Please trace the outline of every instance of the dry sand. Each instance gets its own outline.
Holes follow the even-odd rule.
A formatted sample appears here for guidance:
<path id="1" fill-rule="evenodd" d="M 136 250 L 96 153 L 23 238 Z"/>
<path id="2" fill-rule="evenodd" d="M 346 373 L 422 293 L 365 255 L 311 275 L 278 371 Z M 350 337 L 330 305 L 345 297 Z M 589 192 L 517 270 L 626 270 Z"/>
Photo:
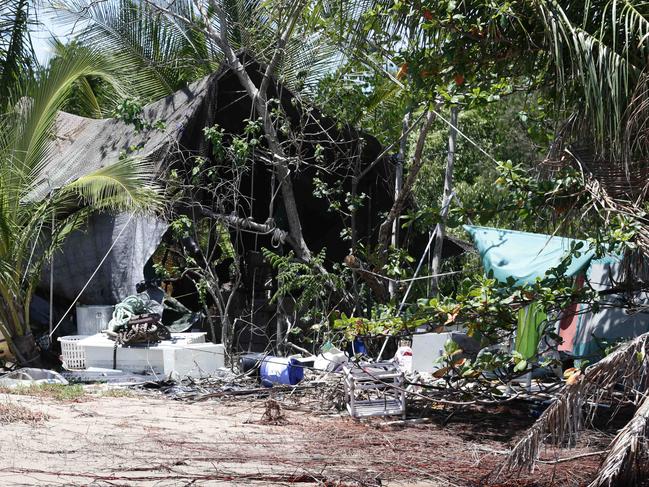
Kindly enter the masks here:
<path id="1" fill-rule="evenodd" d="M 117 397 L 90 396 L 78 402 L 59 402 L 51 398 L 1 394 L 0 404 L 18 403 L 36 412 L 46 413 L 48 419 L 35 424 L 14 422 L 0 426 L 3 436 L 0 460 L 0 485 L 99 485 L 167 486 L 198 485 L 423 485 L 433 486 L 475 485 L 502 460 L 502 455 L 489 450 L 502 450 L 511 439 L 491 437 L 483 424 L 485 433 L 464 437 L 452 428 L 429 425 L 401 428 L 381 426 L 378 422 L 360 424 L 343 417 L 324 417 L 298 411 L 282 411 L 286 418 L 277 424 L 261 424 L 266 405 L 263 400 L 187 403 L 149 396 Z M 576 473 L 538 471 L 533 477 L 494 485 L 543 485 L 552 476 L 558 485 L 580 485 L 590 477 L 598 462 L 596 458 L 588 464 L 581 463 Z M 468 427 L 456 425 L 464 433 Z"/>

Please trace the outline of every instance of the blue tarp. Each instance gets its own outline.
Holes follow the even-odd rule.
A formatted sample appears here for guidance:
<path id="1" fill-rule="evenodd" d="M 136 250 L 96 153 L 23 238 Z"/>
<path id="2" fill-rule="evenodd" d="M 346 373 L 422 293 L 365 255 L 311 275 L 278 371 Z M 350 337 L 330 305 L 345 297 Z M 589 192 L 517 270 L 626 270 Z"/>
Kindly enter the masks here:
<path id="1" fill-rule="evenodd" d="M 471 236 L 480 255 L 486 273 L 492 271 L 495 278 L 502 282 L 506 282 L 509 277 L 514 278 L 517 285 L 531 284 L 538 278 L 544 278 L 548 270 L 557 267 L 569 253 L 573 245 L 582 242 L 581 255 L 573 257 L 565 275 L 573 276 L 588 266 L 590 261 L 594 255 L 594 251 L 590 250 L 587 242 L 581 240 L 517 231 L 465 225 L 464 228 Z"/>

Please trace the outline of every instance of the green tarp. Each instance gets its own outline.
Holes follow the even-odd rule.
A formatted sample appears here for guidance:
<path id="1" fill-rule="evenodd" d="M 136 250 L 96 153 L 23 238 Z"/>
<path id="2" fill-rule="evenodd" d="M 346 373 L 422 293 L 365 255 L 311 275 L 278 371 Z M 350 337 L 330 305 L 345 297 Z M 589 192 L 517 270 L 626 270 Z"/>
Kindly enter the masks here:
<path id="1" fill-rule="evenodd" d="M 465 230 L 470 234 L 479 253 L 486 273 L 493 272 L 494 277 L 504 283 L 510 277 L 514 278 L 516 285 L 523 285 L 532 283 L 538 278 L 543 278 L 550 269 L 557 267 L 570 252 L 573 245 L 582 241 L 581 256 L 573 256 L 564 276 L 573 276 L 587 267 L 594 254 L 589 248 L 588 243 L 581 240 L 517 231 L 465 225 Z"/>

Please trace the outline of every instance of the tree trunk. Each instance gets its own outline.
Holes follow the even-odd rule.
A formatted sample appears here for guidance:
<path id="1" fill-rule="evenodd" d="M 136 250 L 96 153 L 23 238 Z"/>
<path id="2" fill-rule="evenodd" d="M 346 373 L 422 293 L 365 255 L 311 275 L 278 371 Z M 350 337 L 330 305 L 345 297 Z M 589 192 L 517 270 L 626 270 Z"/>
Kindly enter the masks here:
<path id="1" fill-rule="evenodd" d="M 385 263 L 392 231 L 392 226 L 400 216 L 411 194 L 419 172 L 424 162 L 422 156 L 426 137 L 432 124 L 435 119 L 435 112 L 429 111 L 426 115 L 425 120 L 420 130 L 413 158 L 408 171 L 408 175 L 398 196 L 394 202 L 379 230 L 378 247 L 378 260 L 381 264 Z"/>
<path id="2" fill-rule="evenodd" d="M 39 349 L 31 332 L 25 335 L 12 337 L 11 343 L 11 347 L 19 365 L 23 367 L 35 367 L 39 368 L 42 364 Z"/>

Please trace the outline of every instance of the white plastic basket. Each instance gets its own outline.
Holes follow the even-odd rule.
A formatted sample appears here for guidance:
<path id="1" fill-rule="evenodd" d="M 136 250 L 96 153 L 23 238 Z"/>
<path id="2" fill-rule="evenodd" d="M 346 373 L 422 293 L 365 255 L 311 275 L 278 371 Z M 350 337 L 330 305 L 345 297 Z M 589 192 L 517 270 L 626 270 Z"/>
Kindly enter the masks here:
<path id="1" fill-rule="evenodd" d="M 88 337 L 88 335 L 73 335 L 69 336 L 59 337 L 58 340 L 61 344 L 63 366 L 67 369 L 72 370 L 86 369 L 86 358 L 85 349 L 77 344 L 77 342 Z"/>

